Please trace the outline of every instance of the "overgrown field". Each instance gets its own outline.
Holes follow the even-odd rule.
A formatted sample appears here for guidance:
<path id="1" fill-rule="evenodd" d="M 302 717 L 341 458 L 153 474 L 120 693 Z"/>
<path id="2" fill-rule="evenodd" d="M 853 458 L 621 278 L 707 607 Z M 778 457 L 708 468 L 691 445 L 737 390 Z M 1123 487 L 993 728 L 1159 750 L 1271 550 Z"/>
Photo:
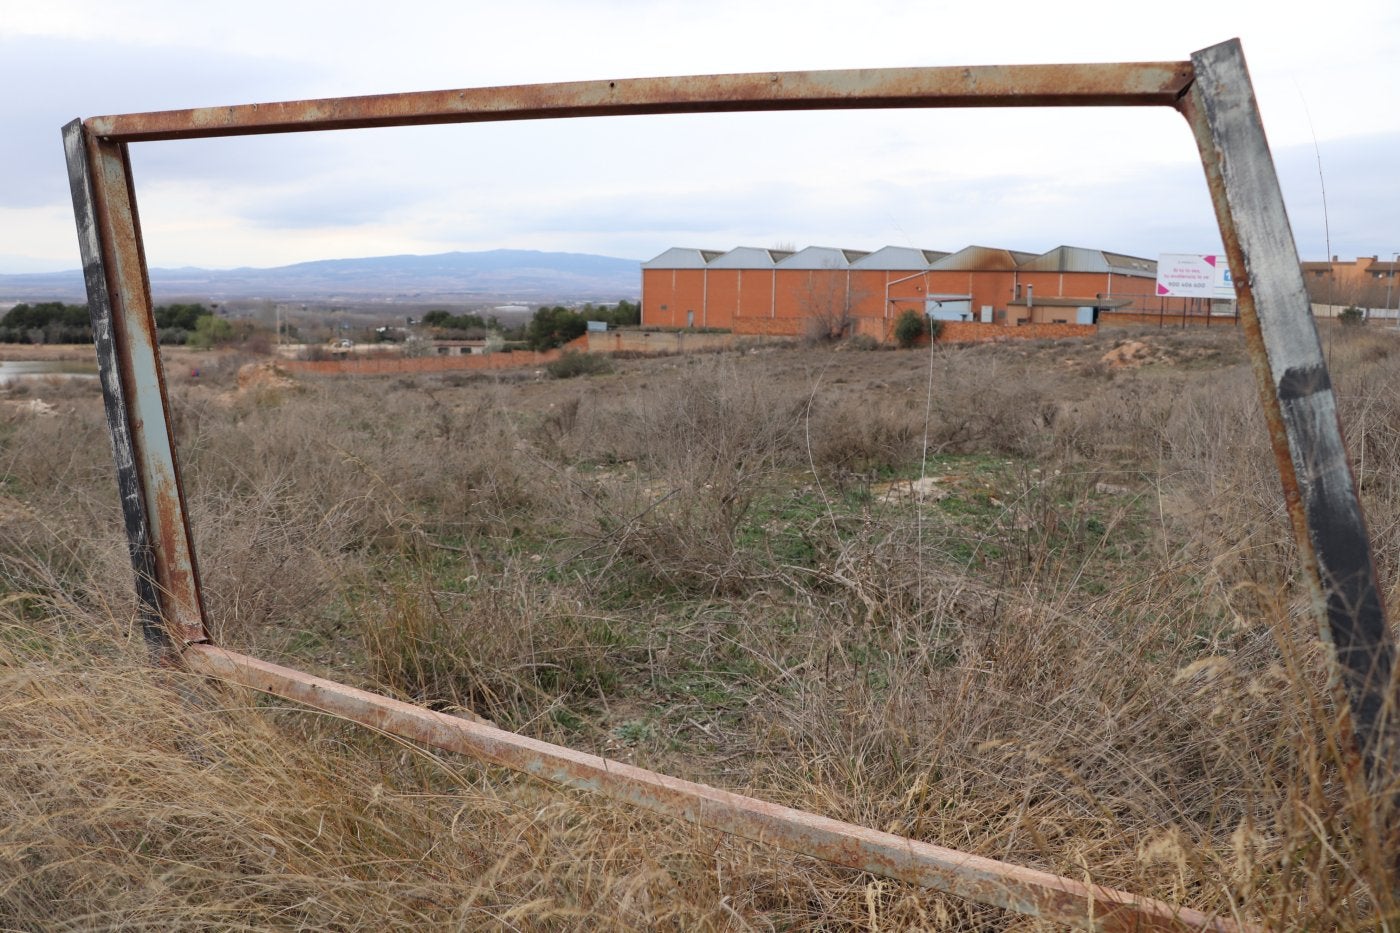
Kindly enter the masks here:
<path id="1" fill-rule="evenodd" d="M 1239 332 L 1146 331 L 1122 368 L 1102 360 L 1123 339 L 883 352 L 814 348 L 612 362 L 611 372 L 310 381 L 235 391 L 235 359 L 172 373 L 172 402 L 215 639 L 236 650 L 596 753 L 845 820 L 1286 930 L 1371 929 L 1397 924 L 1395 845 L 1374 830 L 1377 806 L 1352 780 Z M 637 812 L 144 663 L 101 403 L 92 387 L 11 389 L 0 422 L 0 929 L 226 929 L 1033 930 L 1044 924 Z M 1400 548 L 1400 337 L 1360 326 L 1324 332 L 1385 582 L 1396 580 Z"/>

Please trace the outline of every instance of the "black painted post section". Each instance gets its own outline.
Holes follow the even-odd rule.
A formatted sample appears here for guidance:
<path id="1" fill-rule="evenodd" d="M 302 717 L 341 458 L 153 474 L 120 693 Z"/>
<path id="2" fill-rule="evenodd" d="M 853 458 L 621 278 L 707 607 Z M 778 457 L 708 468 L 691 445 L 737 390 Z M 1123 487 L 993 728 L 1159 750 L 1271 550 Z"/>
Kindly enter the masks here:
<path id="1" fill-rule="evenodd" d="M 1235 40 L 1193 54 L 1197 78 L 1181 106 L 1197 137 L 1225 244 L 1287 502 L 1324 641 L 1332 648 L 1334 678 L 1345 698 L 1363 762 L 1373 787 L 1395 793 L 1398 774 L 1395 717 L 1395 646 L 1388 631 L 1366 525 L 1344 444 L 1336 403 L 1278 181 L 1240 46 Z"/>
<path id="2" fill-rule="evenodd" d="M 107 418 L 117 472 L 117 482 L 134 573 L 144 638 L 152 651 L 165 651 L 171 643 L 162 619 L 142 483 L 139 475 L 131 428 L 127 420 L 128 406 L 122 382 L 112 319 L 113 311 L 101 238 L 87 136 L 81 120 L 74 120 L 62 130 L 87 294 Z"/>

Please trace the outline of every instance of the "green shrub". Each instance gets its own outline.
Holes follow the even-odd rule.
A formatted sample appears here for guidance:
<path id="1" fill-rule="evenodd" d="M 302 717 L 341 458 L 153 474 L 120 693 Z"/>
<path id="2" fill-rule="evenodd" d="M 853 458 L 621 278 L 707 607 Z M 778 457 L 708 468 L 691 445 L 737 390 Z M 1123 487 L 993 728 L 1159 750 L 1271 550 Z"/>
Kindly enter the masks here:
<path id="1" fill-rule="evenodd" d="M 561 306 L 540 307 L 526 327 L 526 341 L 531 349 L 546 350 L 568 343 L 586 332 L 587 322 L 582 315 Z"/>
<path id="2" fill-rule="evenodd" d="M 916 345 L 927 331 L 926 317 L 914 309 L 906 309 L 897 318 L 894 328 L 895 340 L 900 347 L 907 349 Z"/>
<path id="3" fill-rule="evenodd" d="M 613 368 L 611 361 L 606 357 L 596 354 L 585 353 L 569 350 L 557 359 L 546 364 L 545 369 L 552 377 L 562 379 L 572 378 L 577 376 L 603 374 L 612 372 Z"/>
<path id="4" fill-rule="evenodd" d="M 1365 318 L 1363 312 L 1353 304 L 1338 314 L 1338 321 L 1343 325 L 1357 325 L 1365 323 Z"/>

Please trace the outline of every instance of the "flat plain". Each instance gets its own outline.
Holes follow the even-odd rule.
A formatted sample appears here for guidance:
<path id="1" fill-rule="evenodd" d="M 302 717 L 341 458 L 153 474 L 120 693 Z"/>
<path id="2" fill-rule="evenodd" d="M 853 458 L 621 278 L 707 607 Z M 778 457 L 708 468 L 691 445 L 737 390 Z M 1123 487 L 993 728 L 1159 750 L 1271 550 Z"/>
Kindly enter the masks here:
<path id="1" fill-rule="evenodd" d="M 1396 872 L 1382 804 L 1354 780 L 1239 331 L 1223 329 L 1106 331 L 1093 340 L 876 351 L 826 345 L 611 361 L 574 379 L 533 371 L 348 379 L 237 378 L 251 358 L 231 352 L 170 365 L 172 408 L 214 639 L 235 650 L 561 744 L 837 818 L 1283 930 L 1376 929 L 1397 922 Z M 145 662 L 100 399 L 91 383 L 38 383 L 5 389 L 0 414 L 0 928 L 93 929 L 1043 929 L 1039 921 L 814 861 L 551 786 Z M 1400 550 L 1400 334 L 1371 325 L 1322 330 L 1390 608 Z"/>

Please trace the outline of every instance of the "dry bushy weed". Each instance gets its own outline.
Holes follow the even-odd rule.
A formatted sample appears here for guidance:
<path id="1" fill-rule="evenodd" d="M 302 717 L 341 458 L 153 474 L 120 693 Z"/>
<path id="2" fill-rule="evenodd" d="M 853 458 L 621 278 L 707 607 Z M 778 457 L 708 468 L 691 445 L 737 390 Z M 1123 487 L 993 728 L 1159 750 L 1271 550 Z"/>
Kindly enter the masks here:
<path id="1" fill-rule="evenodd" d="M 815 348 L 615 362 L 613 371 L 567 381 L 501 378 L 305 382 L 298 390 L 237 396 L 228 384 L 177 383 L 173 404 L 214 638 L 232 647 L 546 739 L 854 822 L 1287 930 L 1388 928 L 1399 914 L 1388 794 L 1359 786 L 1298 572 L 1252 381 L 1233 331 L 1134 334 L 1149 349 L 1134 368 L 1103 363 L 1112 340 L 856 354 Z M 0 712 L 7 750 L 0 761 L 0 927 L 197 928 L 1041 929 L 1025 918 L 777 852 L 534 783 L 145 664 L 137 642 L 100 404 L 79 396 L 56 418 L 0 411 Z M 1328 332 L 1328 351 L 1384 578 L 1393 578 L 1400 549 L 1400 407 L 1387 390 L 1400 375 L 1388 332 Z"/>

